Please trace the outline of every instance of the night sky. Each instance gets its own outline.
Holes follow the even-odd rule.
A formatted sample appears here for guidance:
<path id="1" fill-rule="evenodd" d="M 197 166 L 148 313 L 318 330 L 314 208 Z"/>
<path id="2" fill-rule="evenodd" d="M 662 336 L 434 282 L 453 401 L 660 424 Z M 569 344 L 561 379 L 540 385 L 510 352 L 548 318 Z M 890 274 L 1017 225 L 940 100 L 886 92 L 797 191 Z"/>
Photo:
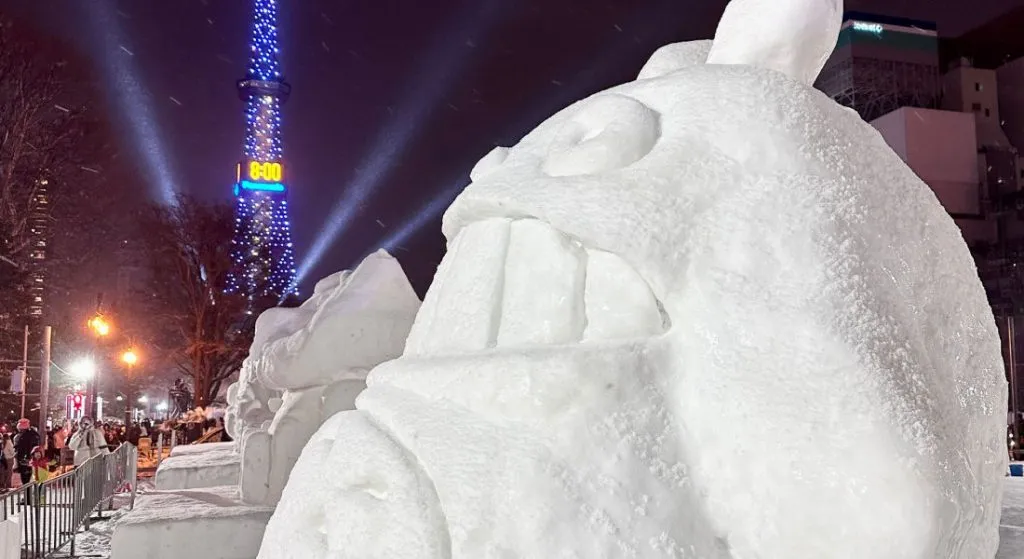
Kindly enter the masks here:
<path id="1" fill-rule="evenodd" d="M 571 101 L 634 77 L 645 59 L 661 44 L 711 36 L 726 1 L 722 0 L 280 0 L 283 68 L 294 92 L 284 111 L 284 143 L 290 178 L 292 219 L 299 263 L 305 259 L 335 206 L 357 175 L 370 194 L 354 208 L 349 223 L 303 280 L 306 289 L 319 277 L 351 265 L 407 223 L 435 199 L 448 200 L 467 179 L 472 164 L 495 145 L 511 145 L 536 124 Z M 163 184 L 209 199 L 229 200 L 235 164 L 240 158 L 243 132 L 243 106 L 233 85 L 246 71 L 250 3 L 245 0 L 0 0 L 1 9 L 65 40 L 96 64 L 97 76 L 107 76 L 109 112 L 116 118 L 125 153 L 138 162 L 140 185 L 160 200 Z M 846 8 L 938 21 L 944 35 L 957 34 L 1017 5 L 1023 0 L 848 0 Z M 418 290 L 423 293 L 444 250 L 437 212 L 394 250 Z M 377 145 L 379 166 L 367 165 Z M 96 17 L 96 6 L 106 6 L 107 18 Z M 376 141 L 387 130 L 388 142 Z"/>

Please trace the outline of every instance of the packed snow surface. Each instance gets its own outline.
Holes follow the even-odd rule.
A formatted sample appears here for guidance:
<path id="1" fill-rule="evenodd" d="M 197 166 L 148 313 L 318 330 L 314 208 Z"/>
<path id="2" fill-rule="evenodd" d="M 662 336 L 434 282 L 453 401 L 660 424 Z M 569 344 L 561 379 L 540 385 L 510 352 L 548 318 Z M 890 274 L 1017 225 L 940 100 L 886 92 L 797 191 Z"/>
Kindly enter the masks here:
<path id="1" fill-rule="evenodd" d="M 211 443 L 200 445 L 177 445 L 167 459 L 163 460 L 158 469 L 155 478 L 156 488 L 161 490 L 180 489 L 190 489 L 231 485 L 236 485 L 239 481 L 241 462 L 241 457 L 233 443 Z M 205 446 L 212 447 L 201 452 L 194 450 Z M 188 448 L 188 451 L 178 451 L 182 448 Z"/>
<path id="2" fill-rule="evenodd" d="M 140 497 L 131 513 L 120 518 L 111 538 L 111 559 L 179 559 L 183 557 L 201 557 L 211 559 L 250 559 L 256 555 L 265 525 L 274 508 L 248 505 L 241 501 L 237 485 L 197 490 L 158 491 Z"/>
<path id="3" fill-rule="evenodd" d="M 374 369 L 354 411 L 338 414 L 325 423 L 305 448 L 265 534 L 261 559 L 570 557 L 736 559 L 990 559 L 996 556 L 1004 472 L 1006 387 L 997 329 L 966 245 L 932 192 L 893 153 L 874 129 L 809 85 L 809 66 L 800 62 L 797 75 L 751 60 L 702 65 L 703 43 L 691 49 L 672 45 L 640 79 L 584 99 L 550 118 L 510 150 L 494 150 L 473 171 L 473 183 L 448 209 L 442 226 L 450 245 L 410 333 L 404 356 Z M 831 1 L 808 2 L 803 29 L 832 14 Z M 730 10 L 762 9 L 769 3 L 737 0 Z M 751 34 L 768 51 L 780 49 L 773 36 Z M 805 37 L 811 48 L 832 49 L 814 34 Z"/>
<path id="4" fill-rule="evenodd" d="M 216 442 L 212 443 L 190 444 L 179 444 L 173 447 L 170 453 L 170 457 L 175 457 L 190 454 L 200 454 L 209 452 L 226 451 L 234 451 L 236 447 L 233 442 Z"/>

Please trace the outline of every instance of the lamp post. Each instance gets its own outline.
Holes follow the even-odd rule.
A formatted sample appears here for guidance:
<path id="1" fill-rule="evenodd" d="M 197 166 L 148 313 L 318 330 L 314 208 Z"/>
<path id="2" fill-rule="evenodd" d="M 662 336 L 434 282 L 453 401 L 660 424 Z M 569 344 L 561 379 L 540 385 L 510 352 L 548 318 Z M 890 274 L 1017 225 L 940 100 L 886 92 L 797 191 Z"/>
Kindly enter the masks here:
<path id="1" fill-rule="evenodd" d="M 108 320 L 101 314 L 97 313 L 87 323 L 96 338 L 96 345 L 99 346 L 100 341 L 111 333 L 112 326 Z M 96 421 L 101 421 L 101 418 L 93 417 L 97 410 L 97 401 L 99 386 L 100 375 L 97 369 L 92 377 L 91 385 L 91 389 L 87 398 L 87 408 L 86 413 Z"/>
<path id="2" fill-rule="evenodd" d="M 137 363 L 139 358 L 137 352 L 130 348 L 121 353 L 121 362 L 126 366 L 127 370 L 125 389 L 125 427 L 126 431 L 131 427 L 132 413 L 134 405 L 132 402 L 132 383 L 134 379 L 132 374 L 134 367 Z"/>

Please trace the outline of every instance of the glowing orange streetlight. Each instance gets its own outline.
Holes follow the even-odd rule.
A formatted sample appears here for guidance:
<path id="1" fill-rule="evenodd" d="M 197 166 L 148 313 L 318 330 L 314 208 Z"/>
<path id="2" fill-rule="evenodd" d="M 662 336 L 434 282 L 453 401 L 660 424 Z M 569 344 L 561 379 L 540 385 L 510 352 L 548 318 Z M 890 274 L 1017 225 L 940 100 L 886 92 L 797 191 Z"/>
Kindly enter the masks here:
<path id="1" fill-rule="evenodd" d="M 134 406 L 132 402 L 132 381 L 131 374 L 134 367 L 139 362 L 139 355 L 132 347 L 122 352 L 120 358 L 122 362 L 127 366 L 128 372 L 125 391 L 127 395 L 125 405 L 125 425 L 126 429 L 130 428 L 132 424 L 132 419 Z"/>
<path id="2" fill-rule="evenodd" d="M 122 353 L 121 358 L 122 362 L 131 367 L 137 364 L 139 358 L 137 353 L 132 349 L 128 349 Z"/>
<path id="3" fill-rule="evenodd" d="M 88 321 L 88 325 L 98 337 L 104 337 L 110 334 L 111 330 L 111 324 L 104 318 L 100 315 L 97 315 Z"/>

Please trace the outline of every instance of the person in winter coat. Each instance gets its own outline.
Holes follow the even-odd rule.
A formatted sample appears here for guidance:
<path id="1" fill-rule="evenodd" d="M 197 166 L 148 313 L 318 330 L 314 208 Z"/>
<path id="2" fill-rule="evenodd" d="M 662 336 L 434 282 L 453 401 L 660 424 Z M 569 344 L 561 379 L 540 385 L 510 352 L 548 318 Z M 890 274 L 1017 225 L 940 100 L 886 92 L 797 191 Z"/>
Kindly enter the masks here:
<path id="1" fill-rule="evenodd" d="M 109 453 L 109 449 L 102 430 L 94 425 L 90 417 L 83 417 L 80 421 L 80 426 L 78 430 L 71 438 L 67 446 L 74 451 L 74 466 L 78 467 L 88 459 L 101 454 Z"/>
<path id="2" fill-rule="evenodd" d="M 30 464 L 32 450 L 41 445 L 42 442 L 39 434 L 31 425 L 30 419 L 22 418 L 17 423 L 17 428 L 18 432 L 14 438 L 14 446 L 17 464 L 17 470 L 23 485 L 30 482 L 32 475 L 32 470 Z"/>
<path id="3" fill-rule="evenodd" d="M 5 492 L 11 489 L 14 467 L 16 463 L 14 446 L 9 435 L 5 433 L 2 436 L 2 450 L 0 450 L 0 492 Z"/>
<path id="4" fill-rule="evenodd" d="M 32 480 L 38 483 L 45 481 L 49 478 L 49 461 L 46 457 L 42 447 L 37 446 L 31 453 L 30 465 L 32 469 Z"/>

